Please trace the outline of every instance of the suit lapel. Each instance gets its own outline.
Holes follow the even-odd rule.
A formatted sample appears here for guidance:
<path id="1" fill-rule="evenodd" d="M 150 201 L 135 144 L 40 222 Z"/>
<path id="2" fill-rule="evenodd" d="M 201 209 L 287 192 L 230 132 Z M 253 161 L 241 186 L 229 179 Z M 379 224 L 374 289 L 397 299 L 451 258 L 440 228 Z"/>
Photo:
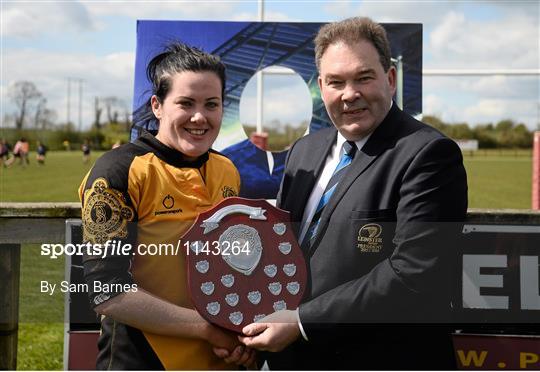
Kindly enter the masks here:
<path id="1" fill-rule="evenodd" d="M 313 160 L 306 164 L 305 161 L 302 165 L 307 173 L 313 172 L 313 177 L 309 177 L 310 181 L 306 182 L 306 179 L 296 180 L 293 186 L 294 193 L 291 193 L 291 197 L 290 201 L 293 205 L 296 204 L 296 206 L 290 206 L 286 205 L 285 209 L 294 211 L 298 211 L 298 215 L 291 216 L 292 221 L 299 221 L 302 219 L 305 207 L 317 180 L 322 172 L 328 155 L 332 148 L 336 140 L 337 132 L 335 129 L 331 130 L 316 143 L 311 144 L 313 147 L 309 149 L 312 155 L 308 159 Z"/>
<path id="2" fill-rule="evenodd" d="M 320 152 L 318 156 L 314 156 L 315 161 L 314 166 L 314 179 L 317 180 L 320 176 L 324 168 L 325 163 L 328 156 L 332 148 L 336 141 L 337 135 L 337 130 L 332 130 L 325 136 L 321 147 L 323 151 Z M 313 184 L 309 191 L 311 192 L 314 186 Z"/>
<path id="3" fill-rule="evenodd" d="M 313 253 L 327 228 L 328 222 L 333 212 L 338 204 L 354 182 L 377 158 L 381 154 L 388 148 L 394 145 L 395 139 L 393 134 L 395 131 L 394 126 L 399 124 L 399 119 L 401 112 L 394 103 L 391 109 L 384 120 L 376 129 L 363 147 L 356 154 L 346 173 L 337 186 L 331 198 L 323 211 L 317 232 L 317 236 L 311 247 L 310 252 Z"/>

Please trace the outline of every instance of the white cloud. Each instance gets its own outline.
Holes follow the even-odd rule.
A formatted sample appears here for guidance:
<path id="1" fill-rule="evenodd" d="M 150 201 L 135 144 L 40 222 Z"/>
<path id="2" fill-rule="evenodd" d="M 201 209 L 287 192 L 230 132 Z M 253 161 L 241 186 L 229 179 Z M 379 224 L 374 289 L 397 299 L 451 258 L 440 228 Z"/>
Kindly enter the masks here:
<path id="1" fill-rule="evenodd" d="M 96 29 L 96 25 L 87 12 L 85 7 L 77 2 L 10 2 L 2 4 L 2 20 L 1 33 L 2 37 L 8 36 L 12 36 L 24 38 L 29 38 L 37 36 L 44 32 L 72 32 L 91 31 Z"/>
<path id="2" fill-rule="evenodd" d="M 538 103 L 521 101 L 512 101 L 501 99 L 483 99 L 473 105 L 467 106 L 464 111 L 464 115 L 471 122 L 479 123 L 494 122 L 509 118 L 519 122 L 532 122 L 536 118 L 535 111 L 539 109 Z"/>
<path id="3" fill-rule="evenodd" d="M 461 81 L 459 85 L 464 91 L 476 93 L 483 97 L 502 99 L 521 99 L 525 98 L 534 100 L 535 98 L 539 101 L 539 78 L 528 76 L 507 76 L 495 75 L 464 79 L 460 79 Z"/>
<path id="4" fill-rule="evenodd" d="M 433 57 L 429 67 L 446 68 L 539 68 L 539 22 L 538 15 L 520 16 L 511 14 L 499 19 L 480 21 L 471 20 L 465 14 L 456 12 L 449 12 L 442 20 L 439 26 L 431 33 L 427 46 Z"/>
<path id="5" fill-rule="evenodd" d="M 540 17 L 538 4 L 533 2 L 518 2 L 506 3 L 494 1 L 470 2 L 434 2 L 412 1 L 364 2 L 360 5 L 350 2 L 331 2 L 325 6 L 325 10 L 339 19 L 354 16 L 368 16 L 379 22 L 422 23 L 424 30 L 424 54 L 433 56 L 433 59 L 426 59 L 426 68 L 538 68 L 540 64 L 539 59 L 540 34 L 539 29 Z"/>
<path id="6" fill-rule="evenodd" d="M 539 93 L 538 77 L 489 76 L 479 77 L 451 77 L 425 77 L 423 87 L 424 100 L 423 105 L 423 113 L 435 115 L 448 122 L 467 122 L 471 125 L 488 122 L 496 122 L 508 118 L 523 122 L 531 129 L 535 128 L 540 120 Z"/>
<path id="7" fill-rule="evenodd" d="M 302 85 L 284 86 L 267 92 L 265 96 L 265 116 L 268 122 L 275 118 L 279 120 L 283 123 L 297 124 L 302 121 L 311 119 L 312 107 L 311 97 L 307 87 L 302 81 Z"/>
<path id="8" fill-rule="evenodd" d="M 241 2 L 235 1 L 223 1 L 219 0 L 213 1 L 171 1 L 165 2 L 157 0 L 155 1 L 145 1 L 141 2 L 125 1 L 105 2 L 101 1 L 85 3 L 90 13 L 96 17 L 109 16 L 125 16 L 136 19 L 182 19 L 205 20 L 258 21 L 257 3 L 253 2 L 251 4 L 252 11 L 245 11 L 246 3 L 243 4 L 242 11 L 237 10 Z M 265 11 L 265 21 L 294 21 L 287 14 L 274 11 Z"/>
<path id="9" fill-rule="evenodd" d="M 67 78 L 83 79 L 83 126 L 88 126 L 93 120 L 93 113 L 94 97 L 116 96 L 126 103 L 127 107 L 131 107 L 133 91 L 134 61 L 134 53 L 128 52 L 111 54 L 104 56 L 99 56 L 88 54 L 41 52 L 33 50 L 22 50 L 6 53 L 2 56 L 3 72 L 2 81 L 5 87 L 17 80 L 27 80 L 34 83 L 48 101 L 47 106 L 57 111 L 59 122 L 66 122 Z M 78 101 L 79 87 L 78 82 L 72 81 L 71 86 L 71 121 L 78 122 Z M 14 112 L 13 103 L 8 100 L 4 102 L 2 114 Z"/>
<path id="10" fill-rule="evenodd" d="M 157 0 L 158 1 L 122 1 L 106 2 L 102 1 L 86 2 L 85 4 L 91 14 L 98 17 L 107 16 L 124 16 L 136 19 L 194 19 L 209 20 L 222 19 L 228 15 L 232 15 L 235 7 L 235 2 L 215 1 L 169 1 L 165 2 Z"/>
<path id="11" fill-rule="evenodd" d="M 287 14 L 273 11 L 269 11 L 264 13 L 264 18 L 266 22 L 297 22 L 302 20 L 295 18 L 290 18 Z M 239 13 L 234 13 L 231 19 L 233 21 L 258 21 L 258 14 L 254 13 L 246 12 Z"/>
<path id="12" fill-rule="evenodd" d="M 438 117 L 442 117 L 444 112 L 447 108 L 443 99 L 435 94 L 429 94 L 424 97 L 423 106 L 423 113 L 426 114 L 434 115 Z"/>
<path id="13" fill-rule="evenodd" d="M 469 2 L 414 2 L 408 1 L 364 2 L 360 5 L 350 1 L 330 3 L 324 8 L 333 15 L 342 18 L 353 16 L 368 16 L 379 22 L 419 22 L 423 24 L 424 36 L 424 68 L 431 69 L 538 69 L 540 65 L 540 9 L 537 3 L 516 1 L 509 3 L 495 1 Z M 539 79 L 537 75 L 524 77 L 509 76 L 443 77 L 424 77 L 424 114 L 436 114 L 446 121 L 455 122 L 466 121 L 472 124 L 509 118 L 525 122 L 532 130 L 540 120 L 538 102 L 540 102 Z"/>
<path id="14" fill-rule="evenodd" d="M 340 1 L 338 2 L 329 2 L 324 8 L 326 12 L 333 15 L 339 19 L 356 16 L 367 16 L 378 22 L 388 23 L 392 22 L 401 23 L 422 23 L 426 26 L 430 26 L 438 21 L 440 14 L 457 6 L 449 2 L 425 2 L 397 1 L 363 2 L 358 6 L 356 2 L 348 1 Z"/>
<path id="15" fill-rule="evenodd" d="M 265 124 L 269 123 L 274 120 L 278 120 L 283 124 L 288 123 L 296 126 L 305 120 L 309 121 L 311 119 L 312 107 L 312 103 L 309 89 L 301 77 L 297 75 L 286 76 L 266 75 L 264 88 L 263 119 Z M 246 85 L 241 97 L 240 106 L 240 119 L 242 123 L 247 123 L 254 124 L 256 121 L 256 79 L 252 78 Z"/>

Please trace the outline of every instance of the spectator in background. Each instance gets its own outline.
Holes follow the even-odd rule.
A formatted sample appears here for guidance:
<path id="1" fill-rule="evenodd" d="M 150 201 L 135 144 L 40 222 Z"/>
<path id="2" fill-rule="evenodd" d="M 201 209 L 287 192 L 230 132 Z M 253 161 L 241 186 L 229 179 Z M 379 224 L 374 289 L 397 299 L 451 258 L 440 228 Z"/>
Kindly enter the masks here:
<path id="1" fill-rule="evenodd" d="M 39 141 L 37 141 L 37 150 L 36 159 L 39 165 L 44 165 L 45 161 L 45 158 L 47 150 L 46 146 L 44 145 Z"/>
<path id="2" fill-rule="evenodd" d="M 7 166 L 11 166 L 15 160 L 15 159 L 19 159 L 19 165 L 24 166 L 29 165 L 29 161 L 28 157 L 29 151 L 29 144 L 24 137 L 21 137 L 21 139 L 17 141 L 14 147 L 13 152 L 14 157 L 8 160 L 6 163 Z"/>
<path id="3" fill-rule="evenodd" d="M 6 141 L 4 138 L 0 139 L 0 164 L 4 164 L 3 165 L 5 168 L 9 159 L 9 153 L 10 149 L 9 145 Z"/>
<path id="4" fill-rule="evenodd" d="M 82 159 L 84 164 L 87 164 L 90 159 L 90 150 L 91 152 L 89 141 L 86 139 L 84 142 L 81 147 L 83 153 L 83 157 Z"/>

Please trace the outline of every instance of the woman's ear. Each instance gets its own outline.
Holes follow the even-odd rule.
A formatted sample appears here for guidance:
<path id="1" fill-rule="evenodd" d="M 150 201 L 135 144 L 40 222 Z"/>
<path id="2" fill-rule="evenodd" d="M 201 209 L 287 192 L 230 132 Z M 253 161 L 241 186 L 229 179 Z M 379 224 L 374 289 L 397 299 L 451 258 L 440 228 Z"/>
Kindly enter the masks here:
<path id="1" fill-rule="evenodd" d="M 156 95 L 152 95 L 151 100 L 151 104 L 152 110 L 155 116 L 158 120 L 161 120 L 161 103 L 160 103 L 158 98 Z"/>

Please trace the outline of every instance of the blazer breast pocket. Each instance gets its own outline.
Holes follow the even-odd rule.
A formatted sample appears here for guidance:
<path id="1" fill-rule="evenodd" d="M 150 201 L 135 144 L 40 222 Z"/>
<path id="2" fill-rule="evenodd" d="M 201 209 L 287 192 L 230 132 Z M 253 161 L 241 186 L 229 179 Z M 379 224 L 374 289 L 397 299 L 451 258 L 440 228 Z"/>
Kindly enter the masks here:
<path id="1" fill-rule="evenodd" d="M 379 210 L 355 210 L 351 211 L 350 218 L 354 220 L 363 220 L 368 221 L 372 220 L 387 221 L 396 221 L 396 213 L 395 209 L 381 209 Z"/>

